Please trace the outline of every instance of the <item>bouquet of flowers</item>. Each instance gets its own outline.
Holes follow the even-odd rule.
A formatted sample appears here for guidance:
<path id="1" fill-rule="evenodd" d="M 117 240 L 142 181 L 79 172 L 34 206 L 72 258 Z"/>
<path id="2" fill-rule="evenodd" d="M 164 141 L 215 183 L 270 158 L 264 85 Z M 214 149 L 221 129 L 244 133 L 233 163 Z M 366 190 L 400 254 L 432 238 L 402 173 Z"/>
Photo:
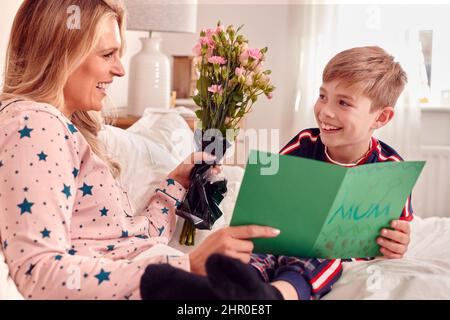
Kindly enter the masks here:
<path id="1" fill-rule="evenodd" d="M 199 108 L 196 113 L 199 120 L 201 129 L 196 131 L 195 135 L 197 147 L 202 151 L 208 152 L 216 156 L 216 163 L 220 161 L 226 151 L 231 145 L 227 138 L 236 139 L 238 132 L 238 126 L 243 117 L 251 111 L 252 106 L 257 100 L 260 95 L 265 95 L 268 99 L 272 99 L 275 88 L 271 83 L 270 76 L 271 70 L 264 70 L 265 54 L 269 51 L 267 47 L 260 50 L 248 47 L 248 41 L 239 33 L 243 26 L 235 30 L 233 26 L 229 26 L 224 30 L 219 21 L 216 28 L 203 30 L 200 34 L 200 39 L 193 49 L 195 56 L 195 65 L 198 76 L 196 95 L 192 98 Z M 183 229 L 180 238 L 180 244 L 189 245 L 194 245 L 195 229 L 211 229 L 214 223 L 222 214 L 219 205 L 227 191 L 226 180 L 212 182 L 207 170 L 215 163 L 203 163 L 195 165 L 191 173 L 189 190 L 184 201 L 177 209 L 177 214 L 185 219 Z"/>

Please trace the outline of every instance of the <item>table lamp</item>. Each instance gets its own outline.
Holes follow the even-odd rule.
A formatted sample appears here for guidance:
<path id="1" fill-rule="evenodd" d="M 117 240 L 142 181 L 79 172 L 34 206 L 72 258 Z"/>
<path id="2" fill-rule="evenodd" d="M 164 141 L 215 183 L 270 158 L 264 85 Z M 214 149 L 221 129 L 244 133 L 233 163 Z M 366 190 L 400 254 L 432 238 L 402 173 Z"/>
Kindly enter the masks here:
<path id="1" fill-rule="evenodd" d="M 128 21 L 127 29 L 137 31 L 149 31 L 149 37 L 141 38 L 142 44 L 142 48 L 140 52 L 133 56 L 130 63 L 128 101 L 128 113 L 131 115 L 142 116 L 146 108 L 157 108 L 166 109 L 170 108 L 171 94 L 171 72 L 170 59 L 161 50 L 161 38 L 157 37 L 152 37 L 152 32 L 196 33 L 197 23 L 197 0 L 125 0 Z"/>

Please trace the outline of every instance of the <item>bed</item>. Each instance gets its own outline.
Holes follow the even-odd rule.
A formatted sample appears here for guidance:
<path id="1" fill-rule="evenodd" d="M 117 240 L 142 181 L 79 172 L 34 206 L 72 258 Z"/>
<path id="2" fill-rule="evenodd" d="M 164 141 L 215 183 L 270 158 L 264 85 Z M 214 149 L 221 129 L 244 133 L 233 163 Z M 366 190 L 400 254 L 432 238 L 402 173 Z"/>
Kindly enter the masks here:
<path id="1" fill-rule="evenodd" d="M 367 262 L 354 262 L 345 264 L 343 274 L 332 290 L 324 299 L 338 300 L 343 299 L 450 299 L 450 218 L 440 218 L 434 217 L 423 219 L 417 216 L 412 223 L 411 243 L 406 257 L 399 260 L 378 259 Z M 112 157 L 122 163 L 123 171 L 121 182 L 128 193 L 132 207 L 137 211 L 145 207 L 146 201 L 157 185 L 164 177 L 194 150 L 193 133 L 181 115 L 190 112 L 182 107 L 170 112 L 156 113 L 148 110 L 138 122 L 126 131 L 115 127 L 105 126 L 100 135 Z M 225 215 L 215 223 L 214 230 L 227 225 L 230 220 L 243 175 L 243 169 L 239 167 L 224 166 L 223 173 L 229 181 L 229 191 L 221 206 Z M 0 250 L 0 299 L 23 299 L 9 276 L 8 268 Z M 146 253 L 146 256 L 158 254 L 181 254 L 189 252 L 192 248 L 179 245 L 177 240 L 182 226 L 182 219 L 179 219 L 176 232 L 170 243 L 170 247 L 159 246 Z M 196 239 L 198 244 L 212 231 L 198 231 Z"/>

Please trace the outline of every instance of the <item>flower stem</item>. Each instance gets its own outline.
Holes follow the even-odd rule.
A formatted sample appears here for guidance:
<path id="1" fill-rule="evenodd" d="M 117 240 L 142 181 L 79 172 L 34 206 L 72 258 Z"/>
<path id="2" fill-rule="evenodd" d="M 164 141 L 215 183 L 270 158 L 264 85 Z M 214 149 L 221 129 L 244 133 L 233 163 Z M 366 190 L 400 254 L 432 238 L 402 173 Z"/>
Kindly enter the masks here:
<path id="1" fill-rule="evenodd" d="M 196 230 L 195 225 L 191 222 L 185 219 L 182 230 L 180 235 L 179 242 L 181 245 L 192 246 L 195 244 L 195 236 Z"/>

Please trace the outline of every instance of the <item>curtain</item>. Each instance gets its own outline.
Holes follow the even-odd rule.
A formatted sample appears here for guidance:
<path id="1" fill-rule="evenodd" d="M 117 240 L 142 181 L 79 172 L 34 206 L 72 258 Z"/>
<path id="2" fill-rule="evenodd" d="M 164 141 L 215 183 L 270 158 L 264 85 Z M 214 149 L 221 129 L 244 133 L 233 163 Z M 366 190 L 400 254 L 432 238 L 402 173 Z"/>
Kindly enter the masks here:
<path id="1" fill-rule="evenodd" d="M 294 64 L 294 69 L 295 88 L 292 103 L 293 107 L 286 119 L 286 123 L 289 123 L 289 136 L 292 137 L 302 129 L 316 126 L 313 109 L 316 100 L 318 96 L 322 80 L 322 71 L 327 62 L 332 56 L 336 42 L 333 32 L 336 28 L 337 24 L 337 5 L 313 4 L 304 4 L 294 6 L 293 10 L 295 25 L 294 23 L 293 42 L 297 42 L 297 60 Z"/>

